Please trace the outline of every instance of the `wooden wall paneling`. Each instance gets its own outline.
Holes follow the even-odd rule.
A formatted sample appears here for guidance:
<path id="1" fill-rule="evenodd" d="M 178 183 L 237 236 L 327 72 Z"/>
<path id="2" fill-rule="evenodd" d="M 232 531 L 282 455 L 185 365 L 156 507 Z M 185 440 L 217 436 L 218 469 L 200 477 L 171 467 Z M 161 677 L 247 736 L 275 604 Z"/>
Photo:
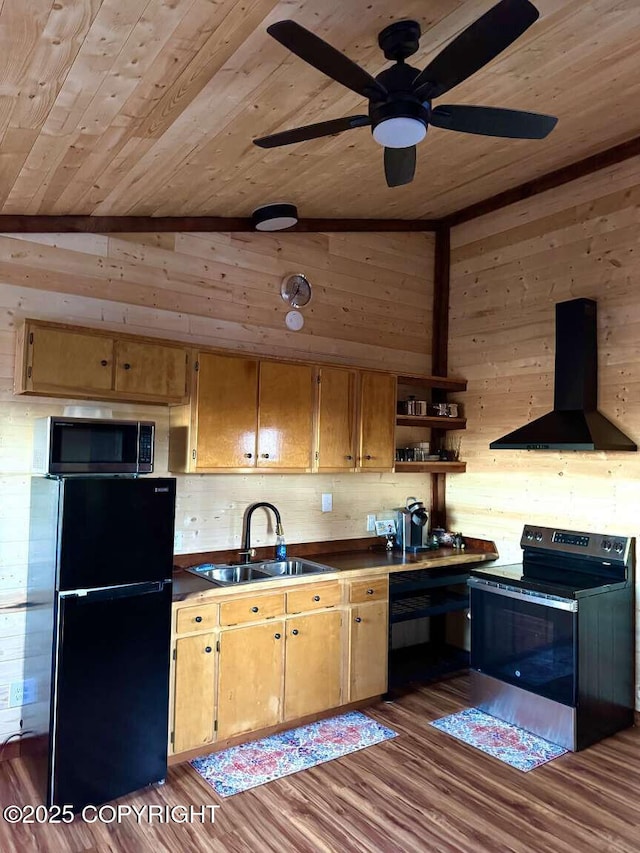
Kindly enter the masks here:
<path id="1" fill-rule="evenodd" d="M 79 404 L 79 400 L 13 396 L 13 382 L 16 330 L 25 316 L 58 322 L 209 347 L 252 356 L 269 355 L 391 371 L 428 373 L 434 235 L 427 233 L 346 233 L 338 235 L 317 233 L 263 235 L 247 232 L 177 234 L 157 231 L 141 234 L 132 230 L 114 235 L 87 233 L 0 235 L 0 488 L 4 497 L 0 505 L 0 659 L 13 667 L 5 671 L 9 680 L 20 672 L 26 651 L 28 532 L 33 418 L 63 413 L 65 406 Z M 177 554 L 240 549 L 243 513 L 249 504 L 259 499 L 273 501 L 281 511 L 288 543 L 361 539 L 370 544 L 365 515 L 389 516 L 411 494 L 424 494 L 425 475 L 384 473 L 293 475 L 231 475 L 178 475 L 175 548 Z M 307 258 L 313 260 L 314 297 L 305 312 L 306 326 L 299 334 L 285 331 L 283 320 L 287 307 L 278 294 L 282 273 L 308 269 Z M 111 408 L 114 418 L 154 420 L 157 428 L 155 475 L 168 475 L 169 407 L 88 400 L 81 405 Z M 28 728 L 30 705 L 22 709 L 0 709 L 0 741 Z M 267 515 L 255 514 L 252 544 L 272 550 L 276 540 Z M 388 346 L 389 320 L 397 316 L 409 331 L 404 350 Z M 324 334 L 316 334 L 313 317 L 335 317 L 335 311 L 358 318 L 345 323 L 325 321 Z M 44 626 L 29 628 L 28 650 L 48 641 Z M 321 494 L 333 493 L 333 512 L 321 512 Z M 246 305 L 255 297 L 262 307 L 247 321 Z M 231 247 L 218 265 L 212 244 Z M 9 681 L 0 676 L 0 706 L 8 695 Z M 368 329 L 368 340 L 350 334 L 358 326 Z"/>

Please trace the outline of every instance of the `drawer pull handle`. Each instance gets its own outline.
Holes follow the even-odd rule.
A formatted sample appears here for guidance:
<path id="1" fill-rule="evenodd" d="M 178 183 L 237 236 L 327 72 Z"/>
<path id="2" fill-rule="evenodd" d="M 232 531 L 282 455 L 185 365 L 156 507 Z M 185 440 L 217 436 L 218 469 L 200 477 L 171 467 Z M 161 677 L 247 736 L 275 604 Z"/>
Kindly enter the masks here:
<path id="1" fill-rule="evenodd" d="M 252 612 L 255 613 L 259 612 L 259 608 L 257 606 L 253 606 L 251 609 Z"/>
<path id="2" fill-rule="evenodd" d="M 370 588 L 368 588 L 367 591 L 367 595 L 373 595 L 374 593 L 374 589 Z"/>
<path id="3" fill-rule="evenodd" d="M 103 367 L 108 365 L 108 361 L 106 359 L 102 359 L 100 363 Z"/>
<path id="4" fill-rule="evenodd" d="M 278 640 L 281 638 L 281 634 L 279 633 L 275 633 L 274 636 L 275 639 Z"/>
<path id="5" fill-rule="evenodd" d="M 355 621 L 356 623 L 360 623 L 362 620 L 362 618 L 360 617 L 355 617 Z"/>
<path id="6" fill-rule="evenodd" d="M 292 635 L 298 635 L 299 633 L 298 629 L 293 629 L 292 631 Z"/>
<path id="7" fill-rule="evenodd" d="M 315 595 L 313 598 L 313 599 L 315 602 L 319 602 L 320 601 L 320 597 L 319 595 Z"/>
<path id="8" fill-rule="evenodd" d="M 208 646 L 204 648 L 206 653 L 211 653 L 212 649 L 212 647 L 211 646 Z"/>
<path id="9" fill-rule="evenodd" d="M 202 621 L 202 616 L 196 616 L 195 618 L 195 622 L 197 623 L 201 623 Z"/>

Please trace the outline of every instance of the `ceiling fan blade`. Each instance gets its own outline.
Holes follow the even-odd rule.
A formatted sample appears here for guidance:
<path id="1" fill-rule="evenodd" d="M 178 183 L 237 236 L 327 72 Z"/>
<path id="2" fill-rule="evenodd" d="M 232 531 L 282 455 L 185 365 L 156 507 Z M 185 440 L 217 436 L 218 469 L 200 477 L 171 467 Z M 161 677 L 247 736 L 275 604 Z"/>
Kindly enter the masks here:
<path id="1" fill-rule="evenodd" d="M 271 148 L 336 134 L 349 129 L 370 125 L 370 117 L 363 115 L 358 115 L 299 127 L 253 140 L 254 144 L 263 148 Z"/>
<path id="2" fill-rule="evenodd" d="M 388 91 L 362 68 L 342 53 L 308 30 L 291 20 L 285 20 L 272 24 L 267 28 L 267 32 L 288 49 L 321 72 L 348 88 L 369 99 L 385 99 Z"/>
<path id="3" fill-rule="evenodd" d="M 404 148 L 384 148 L 384 165 L 386 181 L 389 187 L 394 187 L 410 183 L 414 177 L 416 165 L 416 146 Z"/>
<path id="4" fill-rule="evenodd" d="M 458 105 L 440 105 L 432 111 L 430 122 L 433 126 L 462 132 L 489 136 L 528 139 L 541 139 L 547 136 L 555 126 L 558 120 L 556 117 L 529 112 L 489 107 Z"/>
<path id="5" fill-rule="evenodd" d="M 493 59 L 509 46 L 537 20 L 539 13 L 535 6 L 527 0 L 502 0 L 468 27 L 446 47 L 440 53 L 414 81 L 413 85 L 414 93 L 426 100 L 430 100 L 443 94 L 466 79 Z"/>

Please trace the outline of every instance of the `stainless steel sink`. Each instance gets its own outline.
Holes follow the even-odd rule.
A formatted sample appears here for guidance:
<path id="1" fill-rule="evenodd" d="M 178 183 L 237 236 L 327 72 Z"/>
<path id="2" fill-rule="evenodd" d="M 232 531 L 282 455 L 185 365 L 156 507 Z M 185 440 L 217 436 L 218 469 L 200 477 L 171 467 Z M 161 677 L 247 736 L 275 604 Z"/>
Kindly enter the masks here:
<path id="1" fill-rule="evenodd" d="M 230 585 L 241 584 L 283 577 L 318 574 L 335 571 L 335 569 L 303 559 L 290 559 L 282 561 L 265 561 L 251 564 L 235 565 L 224 565 L 204 564 L 187 568 L 186 571 L 217 585 Z"/>
<path id="2" fill-rule="evenodd" d="M 262 581 L 274 576 L 253 565 L 223 565 L 203 564 L 203 565 L 187 568 L 187 571 L 212 583 L 223 585 L 241 584 L 256 581 Z"/>
<path id="3" fill-rule="evenodd" d="M 303 559 L 289 559 L 282 561 L 268 561 L 257 564 L 258 568 L 271 576 L 277 577 L 288 576 L 296 576 L 310 574 L 317 574 L 334 571 L 335 569 Z"/>

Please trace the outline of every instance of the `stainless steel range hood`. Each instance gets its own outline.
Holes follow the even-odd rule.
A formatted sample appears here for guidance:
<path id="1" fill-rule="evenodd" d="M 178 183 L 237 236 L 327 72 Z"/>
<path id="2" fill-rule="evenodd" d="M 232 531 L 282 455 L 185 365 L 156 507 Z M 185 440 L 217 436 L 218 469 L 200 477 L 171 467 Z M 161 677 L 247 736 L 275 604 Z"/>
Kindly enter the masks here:
<path id="1" fill-rule="evenodd" d="M 556 304 L 556 333 L 554 407 L 551 412 L 491 443 L 490 449 L 637 451 L 637 445 L 597 410 L 597 324 L 596 301 L 580 298 Z"/>

